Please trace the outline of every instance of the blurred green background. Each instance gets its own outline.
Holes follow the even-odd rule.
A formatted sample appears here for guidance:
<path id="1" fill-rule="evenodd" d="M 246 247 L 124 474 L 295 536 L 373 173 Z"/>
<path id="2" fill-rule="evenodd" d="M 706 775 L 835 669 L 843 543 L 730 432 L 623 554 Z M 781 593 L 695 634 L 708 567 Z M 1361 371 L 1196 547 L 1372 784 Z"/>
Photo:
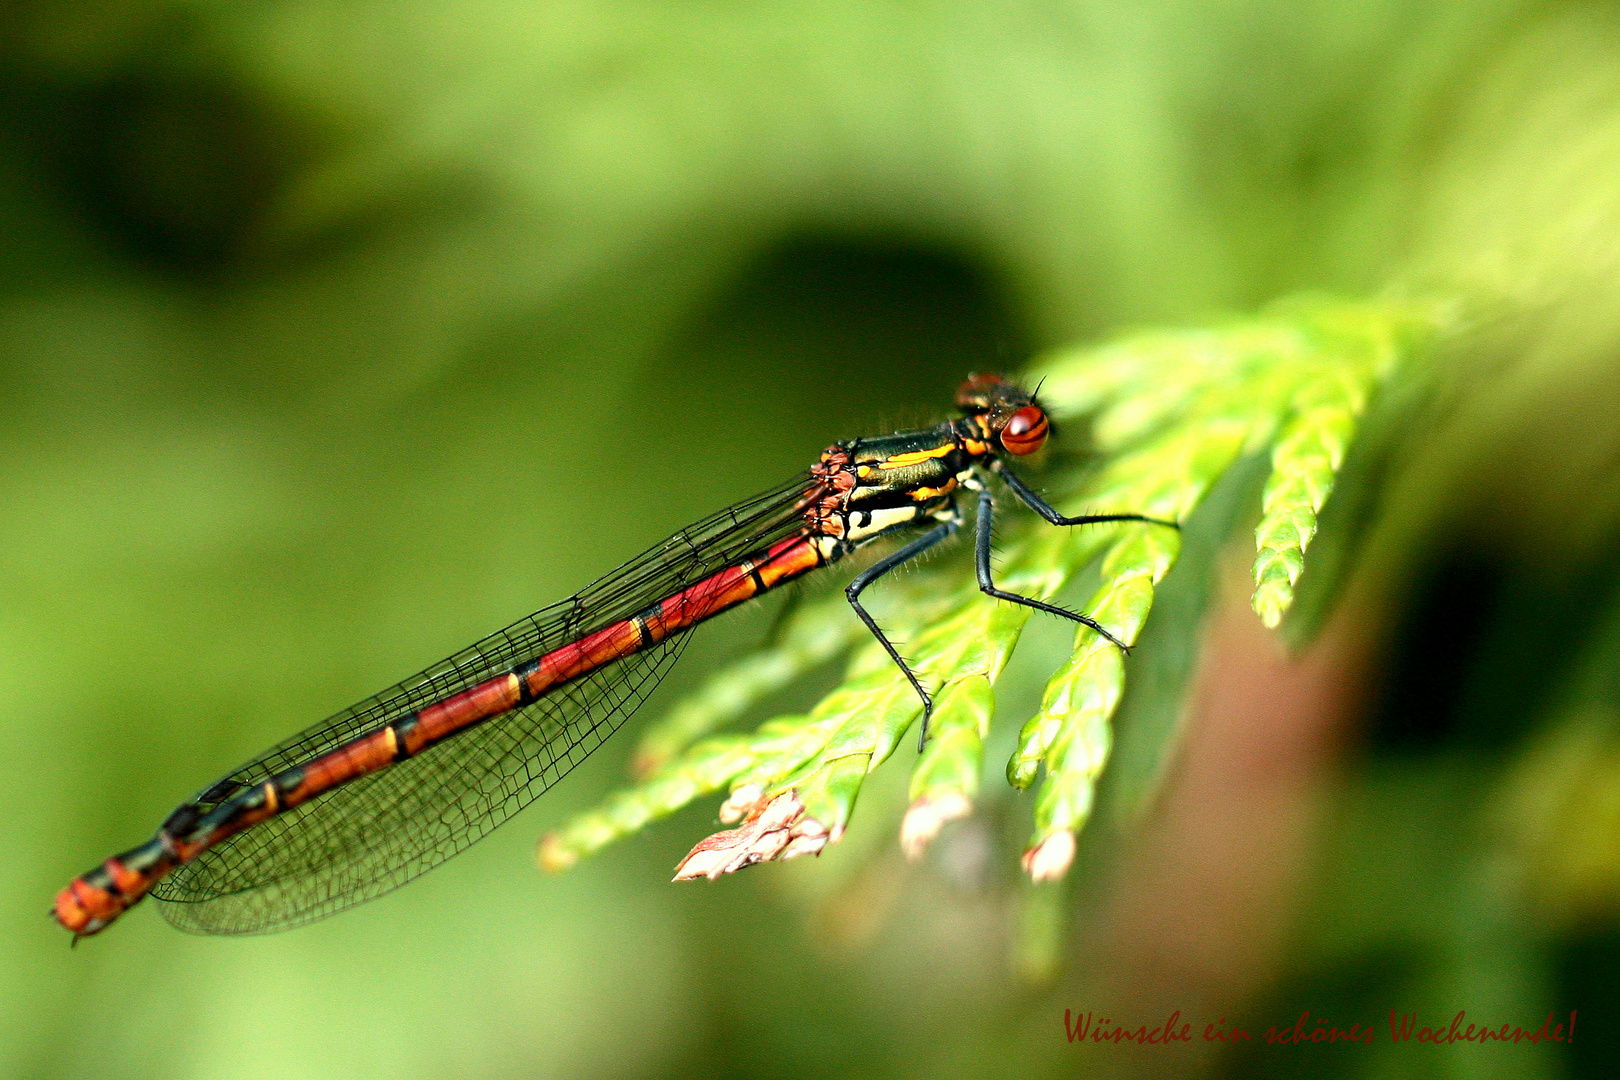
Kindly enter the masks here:
<path id="1" fill-rule="evenodd" d="M 1173 1067 L 1225 1075 L 1600 1076 L 1620 1024 L 1616 713 L 1620 307 L 1620 18 L 1610 5 L 1487 0 L 669 3 L 464 0 L 0 1 L 0 998 L 0 1076 L 21 1078 L 1157 1075 L 1170 1057 L 1081 1050 L 1063 1038 L 1063 1008 L 1238 1010 L 1255 1033 L 1310 1008 L 1341 1024 L 1414 1008 L 1444 1024 L 1461 1007 L 1522 1024 L 1578 1007 L 1581 1041 L 1547 1048 L 1192 1048 Z M 1362 540 L 1349 604 L 1387 632 L 1348 679 L 1371 689 L 1310 782 L 1303 870 L 1268 901 L 1270 958 L 1225 977 L 1164 968 L 1146 989 L 1102 897 L 1133 871 L 1082 860 L 1071 894 L 1036 901 L 1014 872 L 1021 799 L 1001 794 L 918 869 L 893 853 L 904 767 L 875 777 L 848 838 L 825 857 L 694 889 L 666 883 L 672 864 L 713 822 L 706 804 L 559 878 L 534 869 L 533 839 L 618 781 L 632 740 L 621 738 L 522 819 L 412 888 L 309 929 L 264 939 L 200 940 L 171 930 L 148 905 L 76 951 L 43 913 L 56 889 L 101 857 L 139 842 L 180 798 L 269 743 L 583 584 L 686 522 L 793 472 L 830 440 L 934 418 L 961 376 L 1133 324 L 1194 323 L 1302 288 L 1454 296 L 1463 314 L 1439 356 L 1424 425 L 1394 409 L 1337 528 Z M 1064 651 L 1066 633 L 1037 625 L 998 698 L 1015 725 Z M 1068 913 L 1056 975 L 1032 981 L 1011 958 L 1044 904 Z M 703 637 L 670 692 L 764 635 L 769 613 L 739 616 Z M 1199 895 L 1159 890 L 1181 937 L 1171 958 L 1200 954 Z"/>

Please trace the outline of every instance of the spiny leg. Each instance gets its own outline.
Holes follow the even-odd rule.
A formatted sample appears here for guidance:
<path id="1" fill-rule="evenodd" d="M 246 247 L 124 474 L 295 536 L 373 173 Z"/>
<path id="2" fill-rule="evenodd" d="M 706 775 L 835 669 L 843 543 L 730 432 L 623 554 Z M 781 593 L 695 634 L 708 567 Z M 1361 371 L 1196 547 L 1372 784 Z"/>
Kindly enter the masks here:
<path id="1" fill-rule="evenodd" d="M 976 527 L 976 565 L 979 588 L 986 594 L 994 598 L 1019 604 L 1072 620 L 1087 626 L 1125 653 L 1129 653 L 1129 646 L 1092 618 L 1036 599 L 1004 591 L 994 585 L 991 571 L 993 500 L 988 488 L 981 488 Z M 1140 517 L 1110 517 L 1090 520 L 1148 520 Z"/>
<path id="2" fill-rule="evenodd" d="M 1111 522 L 1136 521 L 1159 525 L 1180 530 L 1179 523 L 1135 514 L 1084 515 L 1072 517 L 1064 517 L 1016 474 L 998 459 L 991 464 L 991 468 L 1024 503 L 1051 524 L 1066 526 Z"/>
<path id="3" fill-rule="evenodd" d="M 900 668 L 923 702 L 923 716 L 919 739 L 919 753 L 926 740 L 932 704 L 931 699 L 914 672 L 857 598 L 866 587 L 898 566 L 914 558 L 954 534 L 960 523 L 953 520 L 942 523 L 897 551 L 887 556 L 860 573 L 844 591 L 855 612 Z"/>

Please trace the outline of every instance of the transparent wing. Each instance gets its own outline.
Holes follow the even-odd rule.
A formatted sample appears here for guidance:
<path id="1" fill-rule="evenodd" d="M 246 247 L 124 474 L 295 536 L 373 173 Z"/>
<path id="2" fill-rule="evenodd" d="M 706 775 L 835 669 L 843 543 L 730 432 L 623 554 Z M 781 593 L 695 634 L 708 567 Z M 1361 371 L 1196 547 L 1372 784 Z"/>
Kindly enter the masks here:
<path id="1" fill-rule="evenodd" d="M 360 777 L 219 842 L 158 883 L 153 892 L 171 923 L 202 933 L 260 933 L 301 925 L 386 893 L 462 851 L 526 806 L 602 744 L 641 704 L 678 659 L 689 637 L 680 633 L 555 689 L 528 706 L 497 716 L 385 769 Z M 205 790 L 191 804 L 204 813 L 239 791 L 546 653 L 635 614 L 797 530 L 808 480 L 804 475 L 682 530 L 569 599 L 550 606 L 375 696 L 370 697 L 273 747 Z"/>

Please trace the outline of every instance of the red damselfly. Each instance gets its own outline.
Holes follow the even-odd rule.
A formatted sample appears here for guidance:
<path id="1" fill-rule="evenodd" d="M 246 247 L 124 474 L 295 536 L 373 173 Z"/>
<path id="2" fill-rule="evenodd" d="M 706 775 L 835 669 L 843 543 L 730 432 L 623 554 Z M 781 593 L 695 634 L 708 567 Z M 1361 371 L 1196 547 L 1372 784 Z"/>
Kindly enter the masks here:
<path id="1" fill-rule="evenodd" d="M 1034 395 L 997 376 L 973 376 L 957 393 L 963 417 L 923 430 L 836 443 L 805 474 L 688 527 L 583 590 L 280 743 L 211 785 L 170 814 L 152 839 L 80 876 L 59 893 L 52 913 L 76 937 L 97 933 L 149 892 L 160 901 L 166 918 L 183 929 L 204 933 L 260 933 L 301 925 L 391 891 L 469 847 L 561 779 L 623 724 L 676 662 L 694 626 L 879 539 L 912 533 L 910 541 L 859 573 L 845 589 L 849 603 L 913 685 L 924 705 L 921 738 L 926 741 L 930 698 L 921 681 L 860 602 L 861 593 L 880 577 L 950 537 L 962 524 L 957 498 L 961 488 L 977 493 L 976 571 L 983 593 L 1083 623 L 1123 650 L 1125 645 L 1088 616 L 996 588 L 991 575 L 992 475 L 1049 523 L 1061 525 L 1154 520 L 1130 513 L 1063 517 L 1008 467 L 1008 458 L 1033 454 L 1049 436 L 1049 420 Z"/>

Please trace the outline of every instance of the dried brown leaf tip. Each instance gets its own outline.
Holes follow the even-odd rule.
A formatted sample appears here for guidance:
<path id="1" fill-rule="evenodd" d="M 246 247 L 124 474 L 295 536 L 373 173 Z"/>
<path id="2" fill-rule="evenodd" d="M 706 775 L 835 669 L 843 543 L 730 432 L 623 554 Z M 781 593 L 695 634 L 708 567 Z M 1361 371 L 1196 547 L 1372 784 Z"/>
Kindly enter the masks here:
<path id="1" fill-rule="evenodd" d="M 757 863 L 819 853 L 831 839 L 827 826 L 804 816 L 805 807 L 794 791 L 788 791 L 771 798 L 761 796 L 738 828 L 716 833 L 699 842 L 677 867 L 674 880 L 691 880 L 701 877 L 712 879 Z"/>
<path id="2" fill-rule="evenodd" d="M 968 816 L 972 811 L 972 804 L 967 797 L 959 792 L 947 790 L 938 795 L 918 798 L 910 806 L 902 822 L 900 833 L 900 842 L 907 859 L 914 862 L 920 860 L 946 823 Z"/>
<path id="3" fill-rule="evenodd" d="M 1068 830 L 1057 830 L 1050 834 L 1036 845 L 1025 852 L 1022 858 L 1023 868 L 1035 882 L 1060 880 L 1067 872 L 1074 859 L 1076 848 L 1075 834 Z"/>
<path id="4" fill-rule="evenodd" d="M 1256 541 L 1254 609 L 1271 626 L 1289 610 L 1319 518 L 1366 407 L 1392 373 L 1427 350 L 1426 342 L 1454 318 L 1443 307 L 1298 298 L 1252 318 L 1203 329 L 1141 333 L 1095 348 L 1054 355 L 1035 374 L 1054 420 L 1087 419 L 1096 467 L 1053 482 L 1073 491 L 1056 509 L 1068 515 L 1118 511 L 1177 521 L 1188 519 L 1229 469 L 1260 454 L 1271 456 Z M 775 644 L 735 663 L 649 729 L 637 757 L 639 782 L 567 823 L 540 847 L 541 865 L 559 870 L 711 793 L 730 792 L 718 812 L 725 831 L 698 844 L 679 866 L 677 878 L 714 877 L 754 863 L 818 852 L 841 836 L 868 775 L 888 759 L 921 712 L 916 693 L 834 589 L 791 614 Z M 996 706 L 995 684 L 1020 640 L 1030 608 L 986 601 L 972 576 L 918 575 L 893 600 L 888 629 L 906 640 L 910 662 L 936 686 L 928 745 L 916 759 L 900 841 L 910 859 L 920 858 L 948 822 L 968 815 L 979 792 Z M 1036 789 L 1033 841 L 1023 857 L 1024 870 L 1037 882 L 1058 880 L 1071 870 L 1114 745 L 1113 718 L 1125 691 L 1127 665 L 1112 641 L 1085 627 L 1075 634 L 1073 652 L 1046 683 L 1039 708 L 1023 726 L 1006 773 L 1015 789 Z M 1160 582 L 1180 558 L 1182 533 L 1144 522 L 1070 530 L 1031 524 L 997 548 L 1001 588 L 1049 601 L 1095 564 L 1098 584 L 1079 606 L 1121 641 L 1135 642 L 1156 602 Z M 725 730 L 774 693 L 854 648 L 843 683 L 805 713 L 774 717 L 752 731 Z M 1150 774 L 1167 747 L 1143 750 L 1134 768 Z"/>
<path id="5" fill-rule="evenodd" d="M 734 790 L 722 804 L 718 812 L 718 819 L 725 824 L 733 824 L 743 820 L 765 803 L 765 790 L 763 785 L 750 783 L 741 786 Z"/>

